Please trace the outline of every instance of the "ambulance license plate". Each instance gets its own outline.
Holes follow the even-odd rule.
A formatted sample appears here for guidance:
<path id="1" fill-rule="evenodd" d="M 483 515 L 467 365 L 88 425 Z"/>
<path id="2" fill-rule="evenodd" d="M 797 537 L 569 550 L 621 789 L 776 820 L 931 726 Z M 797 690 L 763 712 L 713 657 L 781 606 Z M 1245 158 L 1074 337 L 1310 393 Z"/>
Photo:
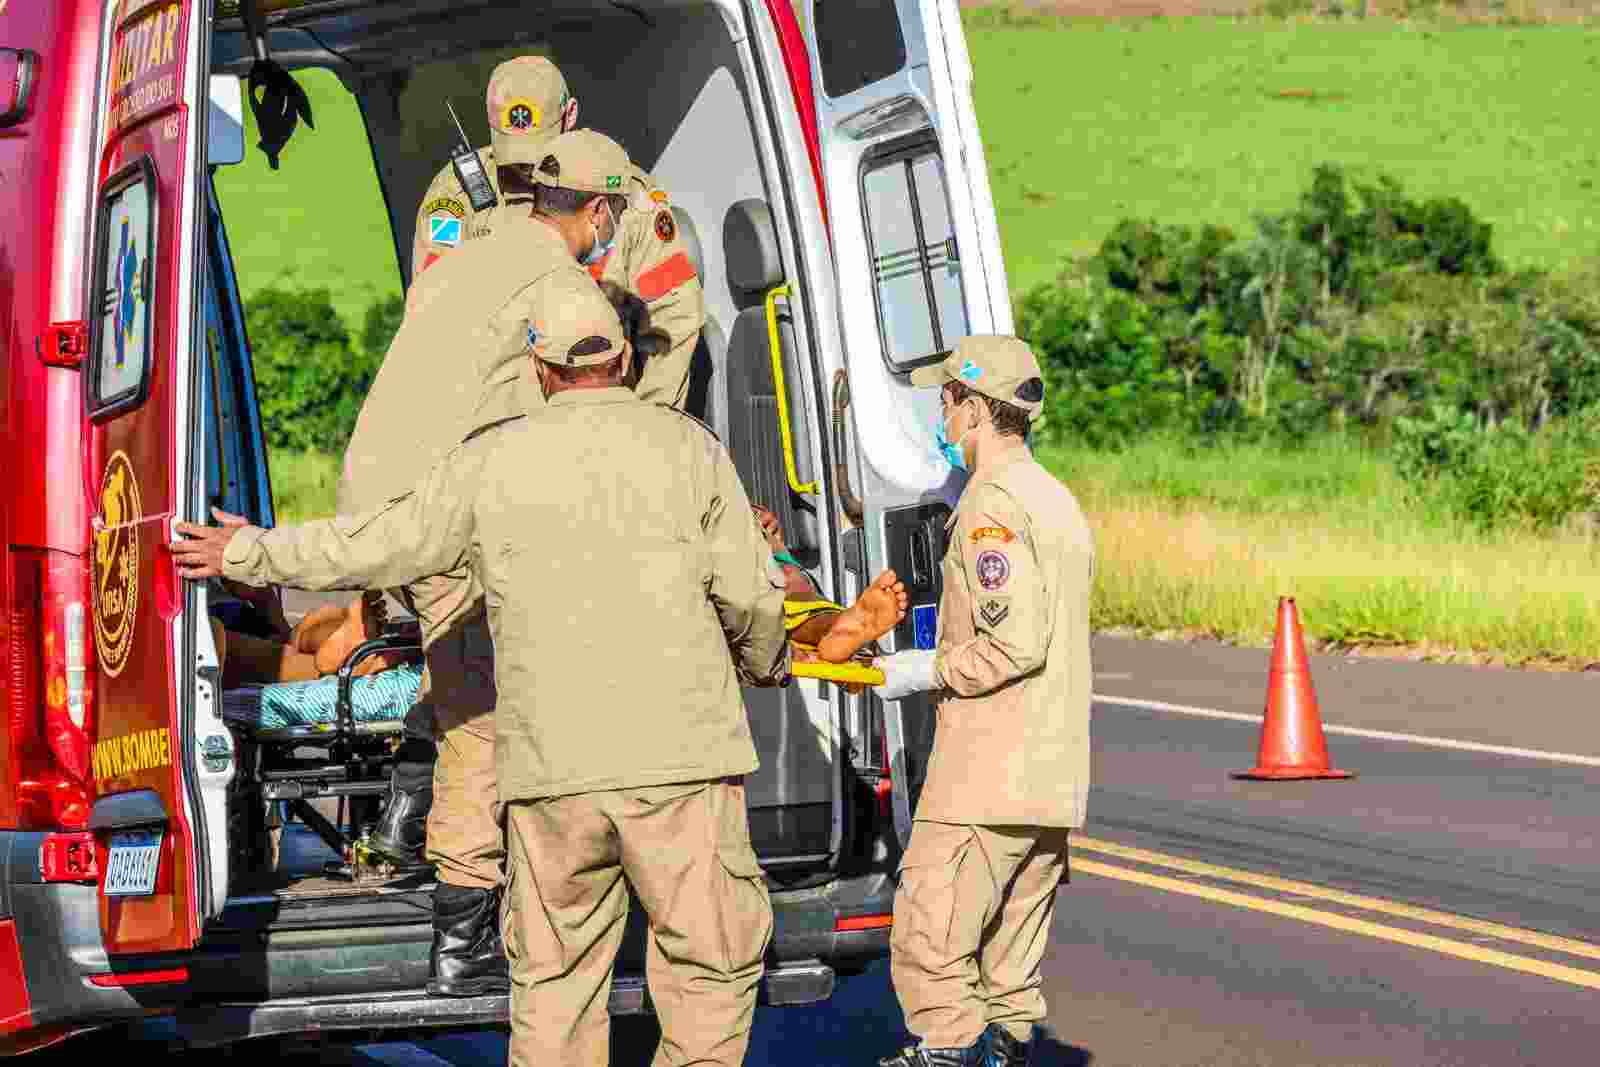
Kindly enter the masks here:
<path id="1" fill-rule="evenodd" d="M 103 889 L 107 896 L 140 896 L 153 894 L 158 872 L 163 830 L 118 832 L 112 835 Z"/>

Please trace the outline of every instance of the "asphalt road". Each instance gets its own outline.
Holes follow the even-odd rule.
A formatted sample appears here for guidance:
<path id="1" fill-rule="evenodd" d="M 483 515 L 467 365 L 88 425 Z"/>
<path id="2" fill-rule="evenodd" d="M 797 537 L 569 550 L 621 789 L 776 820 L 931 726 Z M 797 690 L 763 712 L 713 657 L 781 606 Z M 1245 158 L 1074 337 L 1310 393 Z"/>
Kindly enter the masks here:
<path id="1" fill-rule="evenodd" d="M 1588 1065 L 1600 1058 L 1600 700 L 1600 678 L 1315 658 L 1312 664 L 1334 764 L 1357 773 L 1351 781 L 1249 782 L 1228 775 L 1254 763 L 1258 723 L 1195 713 L 1197 708 L 1237 716 L 1260 715 L 1267 667 L 1266 651 L 1100 640 L 1096 644 L 1097 695 L 1094 723 L 1095 764 L 1089 823 L 1074 841 L 1070 880 L 1061 890 L 1044 973 L 1051 1018 L 1038 1063 L 1112 1065 Z M 809 1008 L 759 1009 L 748 1064 L 869 1066 L 907 1037 L 883 965 L 841 982 L 831 1003 Z M 299 1051 L 273 1046 L 281 1061 L 404 1065 L 503 1064 L 506 1036 L 493 1031 Z M 615 1029 L 613 1064 L 648 1064 L 655 1037 L 650 1020 L 625 1019 Z M 1551 751 L 1550 759 L 1448 746 L 1449 742 Z M 1345 729 L 1432 735 L 1440 742 L 1400 741 L 1335 731 Z M 38 1061 L 66 1062 L 73 1044 Z M 210 1058 L 193 1052 L 174 1058 L 181 1064 Z"/>

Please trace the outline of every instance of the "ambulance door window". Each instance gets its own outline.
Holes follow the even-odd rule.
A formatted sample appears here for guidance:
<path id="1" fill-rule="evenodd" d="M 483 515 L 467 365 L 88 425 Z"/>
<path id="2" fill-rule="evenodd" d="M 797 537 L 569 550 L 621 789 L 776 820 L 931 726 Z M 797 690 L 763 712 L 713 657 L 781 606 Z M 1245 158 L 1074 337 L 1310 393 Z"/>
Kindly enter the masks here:
<path id="1" fill-rule="evenodd" d="M 863 172 L 863 201 L 873 264 L 877 308 L 884 351 L 893 369 L 900 370 L 942 355 L 969 332 L 958 253 L 950 215 L 943 164 L 935 145 L 924 142 L 870 158 Z"/>
<path id="2" fill-rule="evenodd" d="M 99 300 L 91 367 L 91 414 L 98 416 L 139 406 L 146 394 L 150 365 L 154 270 L 151 252 L 157 242 L 154 175 L 147 161 L 141 161 L 124 181 L 111 188 L 103 199 L 95 284 Z"/>
<path id="3" fill-rule="evenodd" d="M 824 90 L 829 97 L 838 98 L 892 75 L 906 65 L 907 51 L 894 0 L 817 0 L 813 8 L 815 34 Z"/>

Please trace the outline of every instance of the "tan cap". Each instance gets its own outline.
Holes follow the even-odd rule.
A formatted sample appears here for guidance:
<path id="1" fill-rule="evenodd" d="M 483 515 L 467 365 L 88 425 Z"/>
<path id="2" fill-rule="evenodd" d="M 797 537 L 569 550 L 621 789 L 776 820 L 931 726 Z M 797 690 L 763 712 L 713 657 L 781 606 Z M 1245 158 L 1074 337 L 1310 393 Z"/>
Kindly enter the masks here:
<path id="1" fill-rule="evenodd" d="M 917 386 L 941 385 L 947 381 L 956 381 L 983 395 L 1018 407 L 1027 413 L 1031 422 L 1037 419 L 1042 410 L 1043 378 L 1038 362 L 1028 345 L 1016 337 L 1001 335 L 974 335 L 962 339 L 941 363 L 918 368 L 911 373 L 910 382 Z M 1042 387 L 1036 391 L 1022 390 L 1023 383 L 1038 378 Z"/>
<path id="2" fill-rule="evenodd" d="M 627 196 L 631 190 L 630 183 L 638 172 L 621 145 L 595 130 L 579 129 L 561 134 L 541 147 L 537 153 L 526 153 L 530 158 L 506 160 L 497 155 L 497 162 L 525 162 L 535 164 L 535 180 L 544 184 L 584 192 Z"/>
<path id="3" fill-rule="evenodd" d="M 587 278 L 575 276 L 552 281 L 542 296 L 540 314 L 528 324 L 531 355 L 542 361 L 567 367 L 600 365 L 627 353 L 627 344 L 617 312 L 598 285 Z"/>
<path id="4" fill-rule="evenodd" d="M 546 143 L 560 132 L 562 117 L 570 97 L 564 77 L 554 63 L 544 56 L 524 55 L 502 62 L 492 73 L 486 94 L 488 125 L 497 162 L 507 162 L 504 153 L 514 150 L 513 146 L 539 145 Z"/>

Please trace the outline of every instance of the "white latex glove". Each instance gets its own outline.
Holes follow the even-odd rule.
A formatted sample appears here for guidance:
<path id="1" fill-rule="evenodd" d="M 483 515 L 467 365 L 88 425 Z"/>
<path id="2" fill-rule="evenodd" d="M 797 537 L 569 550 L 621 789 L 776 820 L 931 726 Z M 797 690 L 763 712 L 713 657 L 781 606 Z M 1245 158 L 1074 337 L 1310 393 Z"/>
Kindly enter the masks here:
<path id="1" fill-rule="evenodd" d="M 906 696 L 939 688 L 939 681 L 935 665 L 936 649 L 900 651 L 889 656 L 876 658 L 873 665 L 884 672 L 885 680 L 876 690 L 880 698 L 886 700 L 898 700 Z"/>

